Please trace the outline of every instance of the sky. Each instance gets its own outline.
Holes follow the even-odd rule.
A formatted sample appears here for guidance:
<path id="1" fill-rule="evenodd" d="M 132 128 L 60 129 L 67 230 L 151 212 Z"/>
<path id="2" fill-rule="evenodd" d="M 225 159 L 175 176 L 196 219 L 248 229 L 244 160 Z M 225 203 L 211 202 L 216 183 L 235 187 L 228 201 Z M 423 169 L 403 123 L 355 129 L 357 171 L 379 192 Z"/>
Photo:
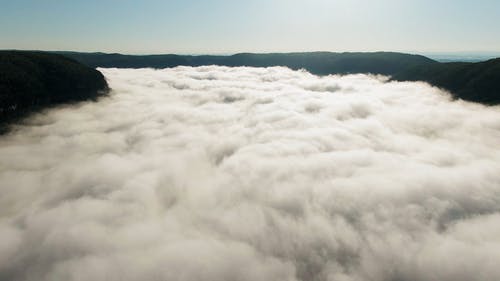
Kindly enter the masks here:
<path id="1" fill-rule="evenodd" d="M 74 0 L 70 1 L 52 0 L 18 0 L 14 1 L 0 0 L 0 49 L 26 49 L 116 52 L 135 54 L 158 53 L 201 54 L 225 54 L 241 52 L 330 51 L 381 51 L 432 52 L 500 52 L 500 0 L 469 1 L 461 0 L 380 0 L 376 1 L 346 0 L 255 0 L 249 1 L 227 0 L 141 0 Z"/>

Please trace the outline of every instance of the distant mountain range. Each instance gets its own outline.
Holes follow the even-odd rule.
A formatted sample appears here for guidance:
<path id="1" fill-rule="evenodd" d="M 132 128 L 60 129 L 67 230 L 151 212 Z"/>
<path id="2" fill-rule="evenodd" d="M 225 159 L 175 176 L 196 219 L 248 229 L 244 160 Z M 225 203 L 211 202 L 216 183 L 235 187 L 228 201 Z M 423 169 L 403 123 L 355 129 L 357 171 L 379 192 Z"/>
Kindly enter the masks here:
<path id="1" fill-rule="evenodd" d="M 243 53 L 227 56 L 202 55 L 198 56 L 168 54 L 164 55 L 131 55 L 96 53 L 58 52 L 60 54 L 67 56 L 91 67 L 144 68 L 144 67 L 159 68 L 182 66 L 198 66 L 209 65 L 261 67 L 284 66 L 294 69 L 305 69 L 314 74 L 320 75 L 358 73 L 373 73 L 391 75 L 414 66 L 436 62 L 424 56 L 398 53 L 383 52 L 369 53 L 341 53 L 321 52 L 299 53 L 275 53 L 263 54 Z"/>
<path id="2" fill-rule="evenodd" d="M 0 124 L 11 119 L 24 116 L 28 112 L 51 105 L 94 98 L 107 89 L 107 84 L 102 74 L 93 68 L 99 67 L 132 68 L 163 68 L 179 66 L 200 66 L 207 65 L 263 67 L 284 66 L 293 69 L 304 69 L 318 75 L 366 73 L 389 75 L 393 81 L 424 81 L 449 91 L 457 98 L 491 105 L 500 104 L 500 58 L 481 62 L 441 63 L 421 55 L 386 52 L 364 53 L 337 53 L 323 52 L 301 53 L 280 53 L 260 54 L 244 53 L 228 56 L 220 56 L 204 55 L 200 56 L 178 55 L 131 55 L 96 53 L 16 51 L 0 51 Z"/>
<path id="3" fill-rule="evenodd" d="M 485 61 L 496 58 L 500 57 L 500 52 L 429 52 L 427 53 L 420 53 L 420 54 L 440 62 L 478 62 Z"/>
<path id="4" fill-rule="evenodd" d="M 392 80 L 403 81 L 423 81 L 449 91 L 457 98 L 487 104 L 500 104 L 500 59 L 493 59 L 485 62 L 469 63 L 445 63 L 436 61 L 424 56 L 389 52 L 359 53 L 341 53 L 321 52 L 299 53 L 278 53 L 260 54 L 244 53 L 227 56 L 218 56 L 204 55 L 200 56 L 178 55 L 131 55 L 95 53 L 60 52 L 59 54 L 65 55 L 91 67 L 144 68 L 144 67 L 161 68 L 180 66 L 197 66 L 208 65 L 264 67 L 277 66 L 284 66 L 294 69 L 305 69 L 314 74 L 320 75 L 362 73 L 382 74 L 392 76 Z"/>

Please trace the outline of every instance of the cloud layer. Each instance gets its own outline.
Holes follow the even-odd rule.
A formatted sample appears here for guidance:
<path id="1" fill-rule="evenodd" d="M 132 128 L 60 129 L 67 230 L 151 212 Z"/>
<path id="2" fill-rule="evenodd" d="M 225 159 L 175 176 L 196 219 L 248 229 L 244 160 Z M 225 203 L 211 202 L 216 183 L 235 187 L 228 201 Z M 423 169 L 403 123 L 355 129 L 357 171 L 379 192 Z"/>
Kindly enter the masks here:
<path id="1" fill-rule="evenodd" d="M 0 280 L 242 280 L 429 281 L 500 280 L 500 108 L 451 100 L 446 93 L 422 83 L 388 83 L 381 77 L 361 75 L 318 77 L 305 72 L 279 68 L 233 68 L 209 66 L 196 68 L 184 67 L 161 70 L 101 69 L 113 89 L 111 96 L 96 103 L 86 103 L 50 110 L 32 117 L 0 141 Z"/>

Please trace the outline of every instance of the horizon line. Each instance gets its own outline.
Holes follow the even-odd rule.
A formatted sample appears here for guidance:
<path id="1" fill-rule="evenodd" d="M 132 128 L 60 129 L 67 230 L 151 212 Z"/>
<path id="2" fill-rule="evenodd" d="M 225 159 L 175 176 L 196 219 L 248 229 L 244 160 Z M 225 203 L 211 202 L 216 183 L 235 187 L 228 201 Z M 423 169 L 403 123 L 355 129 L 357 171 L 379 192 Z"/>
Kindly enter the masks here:
<path id="1" fill-rule="evenodd" d="M 393 53 L 401 53 L 417 55 L 470 55 L 483 56 L 500 55 L 500 51 L 436 51 L 394 50 L 346 50 L 342 51 L 336 50 L 315 50 L 279 51 L 249 51 L 227 52 L 182 52 L 153 52 L 149 53 L 145 52 L 130 52 L 112 51 L 82 50 L 54 49 L 50 50 L 44 49 L 27 49 L 8 48 L 4 49 L 0 49 L 0 51 L 28 51 L 51 52 L 59 52 L 90 53 L 116 54 L 136 56 L 155 55 L 171 55 L 194 56 L 212 55 L 213 56 L 229 56 L 246 53 L 251 54 L 276 54 L 299 53 L 376 53 L 380 52 Z"/>

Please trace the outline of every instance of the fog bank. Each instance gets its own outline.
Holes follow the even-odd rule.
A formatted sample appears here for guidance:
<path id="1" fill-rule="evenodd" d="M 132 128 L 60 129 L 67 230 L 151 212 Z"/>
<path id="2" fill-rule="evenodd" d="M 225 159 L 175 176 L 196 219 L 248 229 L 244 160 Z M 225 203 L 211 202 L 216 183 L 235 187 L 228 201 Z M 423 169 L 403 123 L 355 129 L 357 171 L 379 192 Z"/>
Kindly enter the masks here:
<path id="1" fill-rule="evenodd" d="M 452 100 L 446 93 L 422 83 L 385 82 L 387 78 L 363 75 L 317 77 L 306 72 L 279 68 L 236 68 L 208 66 L 199 68 L 181 67 L 162 70 L 101 69 L 113 90 L 109 96 L 96 103 L 85 103 L 53 109 L 36 115 L 0 139 L 0 280 L 214 280 L 269 281 L 273 280 L 398 281 L 438 281 L 500 280 L 500 108 Z"/>

